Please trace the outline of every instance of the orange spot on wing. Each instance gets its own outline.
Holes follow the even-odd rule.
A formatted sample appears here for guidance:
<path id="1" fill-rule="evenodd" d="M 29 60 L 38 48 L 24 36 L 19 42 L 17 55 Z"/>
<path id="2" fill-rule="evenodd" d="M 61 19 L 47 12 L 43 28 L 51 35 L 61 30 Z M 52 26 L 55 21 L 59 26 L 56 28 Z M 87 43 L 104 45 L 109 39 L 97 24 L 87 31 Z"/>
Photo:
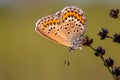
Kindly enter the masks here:
<path id="1" fill-rule="evenodd" d="M 69 12 L 65 12 L 67 13 L 63 15 L 62 19 L 65 20 L 67 18 L 68 18 L 69 15 L 75 15 L 73 16 L 77 18 L 75 19 L 77 19 L 84 25 L 85 22 L 83 18 L 82 17 L 84 16 L 79 16 L 79 14 L 71 11 Z"/>
<path id="2" fill-rule="evenodd" d="M 53 23 L 51 24 L 56 23 L 60 23 L 60 20 L 58 19 L 52 19 L 48 21 L 47 21 L 42 24 L 41 23 L 41 28 L 46 28 L 48 24 Z"/>

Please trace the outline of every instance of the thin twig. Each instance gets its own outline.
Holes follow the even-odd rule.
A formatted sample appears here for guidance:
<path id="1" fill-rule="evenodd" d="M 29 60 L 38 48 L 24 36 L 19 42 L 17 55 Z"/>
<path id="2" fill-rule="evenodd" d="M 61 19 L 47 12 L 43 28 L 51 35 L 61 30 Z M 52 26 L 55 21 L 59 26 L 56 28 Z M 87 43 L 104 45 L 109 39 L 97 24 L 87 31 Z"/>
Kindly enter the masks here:
<path id="1" fill-rule="evenodd" d="M 107 65 L 103 56 L 101 55 L 100 57 L 102 60 L 104 64 L 107 69 L 111 74 L 113 76 L 114 80 L 117 80 L 115 76 L 114 77 L 114 73 L 113 75 L 111 70 Z M 96 52 L 97 52 L 95 48 L 90 45 L 87 45 Z"/>
<path id="2" fill-rule="evenodd" d="M 112 37 L 107 35 L 106 37 L 111 39 L 115 39 Z"/>

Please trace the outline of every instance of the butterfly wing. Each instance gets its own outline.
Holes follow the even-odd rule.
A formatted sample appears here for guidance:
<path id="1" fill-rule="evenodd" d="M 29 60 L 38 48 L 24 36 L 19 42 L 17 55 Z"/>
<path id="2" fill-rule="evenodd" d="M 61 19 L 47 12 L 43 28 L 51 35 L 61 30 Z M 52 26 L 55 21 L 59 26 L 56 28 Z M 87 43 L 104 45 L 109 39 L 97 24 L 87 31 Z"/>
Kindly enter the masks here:
<path id="1" fill-rule="evenodd" d="M 64 32 L 69 41 L 71 41 L 71 45 L 73 46 L 70 46 L 74 49 L 80 47 L 81 44 L 83 39 L 83 35 L 86 30 L 86 19 L 82 10 L 74 6 L 67 6 L 69 7 L 65 7 L 61 12 L 62 23 L 63 29 L 65 31 L 61 31 Z"/>
<path id="2" fill-rule="evenodd" d="M 35 30 L 40 34 L 41 34 L 47 38 L 51 40 L 66 46 L 68 46 L 74 49 L 78 48 L 80 45 L 82 41 L 82 37 L 84 33 L 86 30 L 86 20 L 82 10 L 78 8 L 73 6 L 68 6 L 70 7 L 66 7 L 61 11 L 57 11 L 59 12 L 55 13 L 55 15 L 46 16 L 41 19 L 37 21 Z"/>
<path id="3" fill-rule="evenodd" d="M 58 43 L 62 44 L 66 46 L 70 46 L 70 42 L 69 44 L 70 41 L 69 40 L 65 38 L 64 34 L 61 34 L 62 28 L 61 21 L 60 17 L 61 13 L 60 11 L 58 12 L 54 15 L 52 15 L 46 16 L 41 19 L 37 21 L 35 30 L 40 34 L 41 34 L 47 38 Z"/>

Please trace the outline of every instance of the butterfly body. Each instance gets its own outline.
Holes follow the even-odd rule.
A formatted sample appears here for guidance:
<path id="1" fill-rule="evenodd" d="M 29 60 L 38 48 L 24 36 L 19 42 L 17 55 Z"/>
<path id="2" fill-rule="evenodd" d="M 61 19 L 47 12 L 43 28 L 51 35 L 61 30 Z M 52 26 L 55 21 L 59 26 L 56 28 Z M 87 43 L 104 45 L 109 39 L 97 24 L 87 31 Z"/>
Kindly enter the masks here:
<path id="1" fill-rule="evenodd" d="M 65 7 L 63 10 L 59 11 L 53 15 L 46 16 L 42 18 L 37 21 L 35 30 L 40 34 L 41 34 L 47 38 L 51 40 L 61 44 L 69 47 L 74 50 L 75 49 L 79 48 L 82 43 L 83 39 L 83 35 L 86 30 L 86 19 L 82 10 L 74 6 L 67 6 L 69 7 Z"/>

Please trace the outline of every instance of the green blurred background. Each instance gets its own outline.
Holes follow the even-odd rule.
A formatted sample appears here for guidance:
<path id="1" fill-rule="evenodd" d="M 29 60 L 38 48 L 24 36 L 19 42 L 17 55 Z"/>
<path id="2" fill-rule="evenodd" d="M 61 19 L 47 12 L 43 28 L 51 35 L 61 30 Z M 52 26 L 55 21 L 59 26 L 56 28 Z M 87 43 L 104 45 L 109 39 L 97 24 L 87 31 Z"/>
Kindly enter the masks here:
<path id="1" fill-rule="evenodd" d="M 111 75 L 103 65 L 103 62 L 99 59 L 100 58 L 93 55 L 94 51 L 91 49 L 87 47 L 83 47 L 83 48 L 84 49 L 80 50 L 79 49 L 74 52 L 71 53 L 70 58 L 70 66 L 65 65 L 64 62 L 67 58 L 68 48 L 65 46 L 59 45 L 48 40 L 37 34 L 34 29 L 35 28 L 35 24 L 38 19 L 44 16 L 51 14 L 53 14 L 58 11 L 63 9 L 65 6 L 69 6 L 73 5 L 83 9 L 84 12 L 87 19 L 87 32 L 84 34 L 89 36 L 94 39 L 93 45 L 94 47 L 101 46 L 106 49 L 106 53 L 105 57 L 110 57 L 114 59 L 115 61 L 115 65 L 118 66 L 120 65 L 120 45 L 112 42 L 110 39 L 106 39 L 102 41 L 101 41 L 97 35 L 98 32 L 100 31 L 101 27 L 107 28 L 109 31 L 110 36 L 116 32 L 120 33 L 120 19 L 114 19 L 110 17 L 109 16 L 109 11 L 114 8 L 116 9 L 116 8 L 120 9 L 120 0 L 0 0 L 0 80 L 113 80 L 112 76 Z"/>

